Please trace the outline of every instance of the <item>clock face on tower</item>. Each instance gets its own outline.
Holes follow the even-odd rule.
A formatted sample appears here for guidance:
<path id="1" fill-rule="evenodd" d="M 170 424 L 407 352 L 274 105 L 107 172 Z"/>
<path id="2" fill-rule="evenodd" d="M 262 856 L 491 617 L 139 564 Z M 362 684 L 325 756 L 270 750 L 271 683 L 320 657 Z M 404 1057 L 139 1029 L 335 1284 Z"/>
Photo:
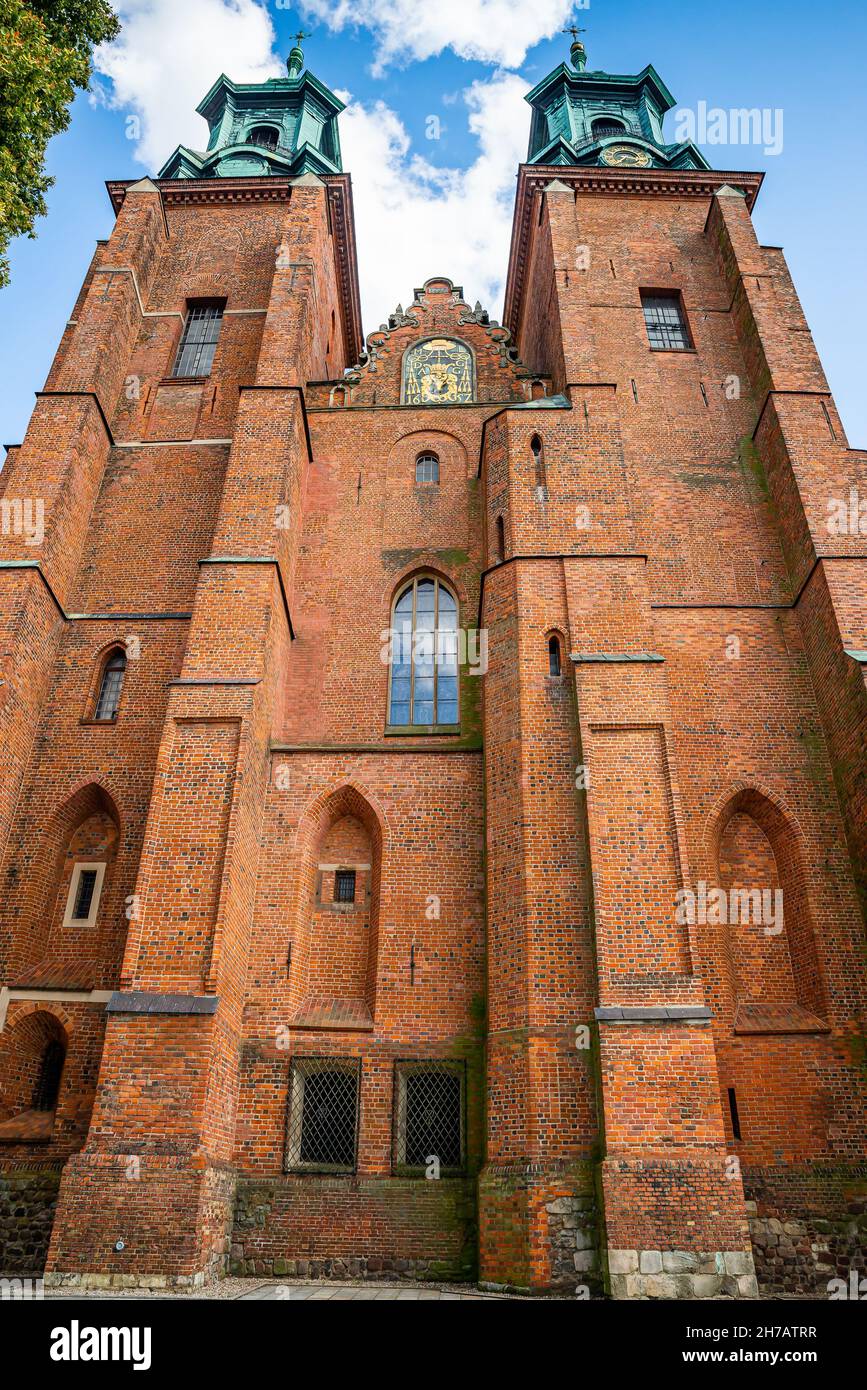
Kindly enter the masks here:
<path id="1" fill-rule="evenodd" d="M 635 145 L 618 143 L 605 147 L 601 155 L 602 161 L 607 165 L 617 167 L 645 168 L 650 166 L 652 162 L 651 157 L 645 150 Z"/>

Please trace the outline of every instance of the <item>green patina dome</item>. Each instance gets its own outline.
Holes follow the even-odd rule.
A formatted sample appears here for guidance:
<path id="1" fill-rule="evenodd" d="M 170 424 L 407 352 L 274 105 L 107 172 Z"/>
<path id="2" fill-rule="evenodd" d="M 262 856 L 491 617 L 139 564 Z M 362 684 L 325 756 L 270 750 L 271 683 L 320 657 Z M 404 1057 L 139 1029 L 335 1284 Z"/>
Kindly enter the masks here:
<path id="1" fill-rule="evenodd" d="M 337 118 L 345 105 L 322 83 L 308 71 L 302 72 L 303 53 L 298 43 L 289 55 L 287 76 L 260 83 L 240 84 L 222 74 L 196 109 L 208 123 L 210 135 L 205 152 L 179 145 L 160 171 L 159 178 L 245 177 L 265 175 L 296 176 L 306 173 L 323 174 L 342 172 Z"/>
<path id="2" fill-rule="evenodd" d="M 677 169 L 706 169 L 710 166 L 692 142 L 666 143 L 663 136 L 663 116 L 675 105 L 673 97 L 651 64 L 634 77 L 586 70 L 586 52 L 583 44 L 574 39 L 571 50 L 572 65 L 562 63 L 546 77 L 525 97 L 533 109 L 528 157 L 528 163 L 577 166 L 614 164 Z"/>

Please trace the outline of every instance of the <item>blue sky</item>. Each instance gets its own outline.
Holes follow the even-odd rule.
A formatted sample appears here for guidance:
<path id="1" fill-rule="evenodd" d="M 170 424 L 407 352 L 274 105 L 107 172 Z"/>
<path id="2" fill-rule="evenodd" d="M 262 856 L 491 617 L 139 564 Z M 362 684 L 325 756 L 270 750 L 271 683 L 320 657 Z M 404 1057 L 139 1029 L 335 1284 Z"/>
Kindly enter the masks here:
<path id="1" fill-rule="evenodd" d="M 76 100 L 70 129 L 50 144 L 48 165 L 56 180 L 36 240 L 20 239 L 12 248 L 12 285 L 0 293 L 0 442 L 19 442 L 98 237 L 109 235 L 113 220 L 103 180 L 151 174 L 180 141 L 202 148 L 204 127 L 193 108 L 221 70 L 242 81 L 278 75 L 299 23 L 313 34 L 304 44 L 309 68 L 350 101 L 341 123 L 345 167 L 354 177 L 365 332 L 372 330 L 430 274 L 448 274 L 499 315 L 517 161 L 525 157 L 530 113 L 521 95 L 568 54 L 568 0 L 443 0 L 428 13 L 404 0 L 311 0 L 303 12 L 260 0 L 118 0 L 126 32 L 110 52 L 99 54 L 95 96 Z M 652 61 L 681 107 L 757 107 L 783 111 L 783 147 L 775 157 L 754 146 L 704 146 L 715 168 L 766 169 L 767 177 L 754 214 L 759 240 L 783 247 L 852 445 L 867 447 L 867 396 L 863 384 L 863 325 L 867 312 L 867 278 L 863 270 L 867 199 L 863 57 L 867 42 L 867 9 L 862 0 L 841 0 L 821 11 L 801 0 L 729 0 L 725 6 L 699 6 L 692 0 L 665 0 L 653 6 L 633 0 L 594 0 L 574 11 L 588 47 L 589 67 L 633 73 Z M 431 115 L 439 118 L 439 139 L 428 139 Z M 673 140 L 674 111 L 666 128 Z"/>

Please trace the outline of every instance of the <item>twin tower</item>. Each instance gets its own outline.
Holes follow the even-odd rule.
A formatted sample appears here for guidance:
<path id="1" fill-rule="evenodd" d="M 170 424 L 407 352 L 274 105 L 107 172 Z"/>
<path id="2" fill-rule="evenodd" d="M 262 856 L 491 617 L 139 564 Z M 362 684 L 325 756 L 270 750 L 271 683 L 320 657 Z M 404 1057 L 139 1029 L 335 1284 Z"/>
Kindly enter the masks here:
<path id="1" fill-rule="evenodd" d="M 665 143 L 662 120 L 674 101 L 652 66 L 633 77 L 589 71 L 579 45 L 533 92 L 529 159 L 519 170 L 503 325 L 438 275 L 362 340 L 351 185 L 341 166 L 337 100 L 292 51 L 287 78 L 243 86 L 221 77 L 199 108 L 211 129 L 207 150 L 178 149 L 155 181 L 109 183 L 116 227 L 96 251 L 27 432 L 0 474 L 0 714 L 5 754 L 0 801 L 0 1269 L 83 1286 L 192 1285 L 225 1273 L 477 1279 L 491 1287 L 666 1298 L 824 1290 L 865 1265 L 864 947 L 867 513 L 865 455 L 849 448 L 780 249 L 759 245 L 750 218 L 761 175 L 710 169 L 694 145 Z"/>

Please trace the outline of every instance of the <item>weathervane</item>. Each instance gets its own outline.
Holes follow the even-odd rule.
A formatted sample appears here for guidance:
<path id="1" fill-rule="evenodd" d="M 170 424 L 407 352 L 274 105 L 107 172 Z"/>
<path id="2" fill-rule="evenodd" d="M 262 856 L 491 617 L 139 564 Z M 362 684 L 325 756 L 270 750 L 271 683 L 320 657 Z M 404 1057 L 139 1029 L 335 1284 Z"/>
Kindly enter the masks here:
<path id="1" fill-rule="evenodd" d="M 574 67 L 580 71 L 584 69 L 586 62 L 586 51 L 584 45 L 579 39 L 579 35 L 587 30 L 573 24 L 565 28 L 561 31 L 572 35 L 572 43 L 570 49 L 570 58 Z"/>
<path id="2" fill-rule="evenodd" d="M 294 37 L 295 44 L 290 53 L 287 63 L 287 67 L 289 76 L 294 78 L 301 72 L 304 62 L 304 57 L 301 45 L 303 40 L 311 35 L 300 29 Z"/>

